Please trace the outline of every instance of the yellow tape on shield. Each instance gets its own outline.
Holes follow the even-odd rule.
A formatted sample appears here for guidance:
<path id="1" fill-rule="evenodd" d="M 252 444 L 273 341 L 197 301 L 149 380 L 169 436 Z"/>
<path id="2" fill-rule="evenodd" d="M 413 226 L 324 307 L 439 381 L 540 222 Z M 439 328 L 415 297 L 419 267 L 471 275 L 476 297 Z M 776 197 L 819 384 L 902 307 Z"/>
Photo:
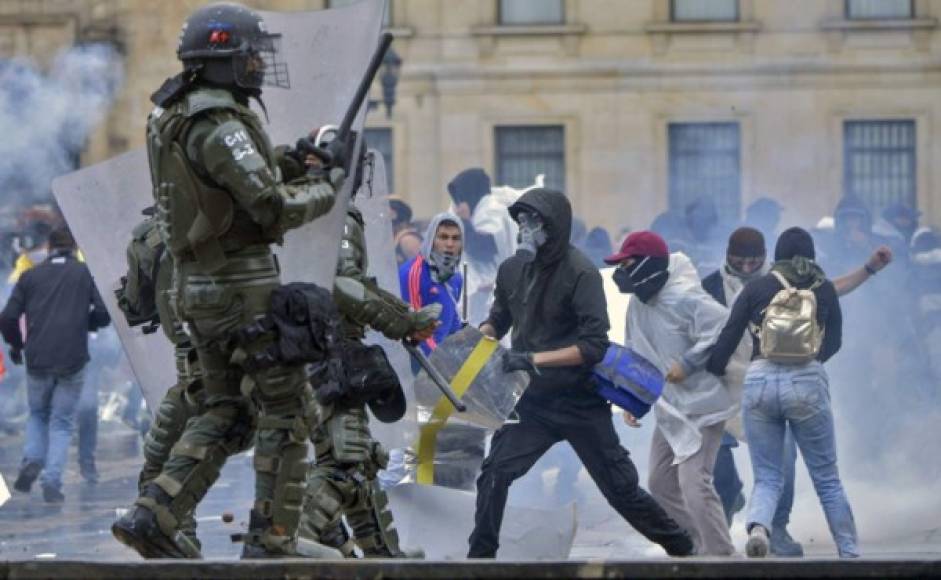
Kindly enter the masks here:
<path id="1" fill-rule="evenodd" d="M 418 463 L 417 480 L 419 484 L 432 485 L 434 480 L 434 462 L 437 434 L 443 428 L 449 417 L 455 409 L 448 399 L 442 395 L 436 404 L 434 408 L 429 422 L 421 427 L 417 449 Z M 498 341 L 486 337 L 482 337 L 451 381 L 451 387 L 459 399 L 463 396 L 498 346 Z"/>

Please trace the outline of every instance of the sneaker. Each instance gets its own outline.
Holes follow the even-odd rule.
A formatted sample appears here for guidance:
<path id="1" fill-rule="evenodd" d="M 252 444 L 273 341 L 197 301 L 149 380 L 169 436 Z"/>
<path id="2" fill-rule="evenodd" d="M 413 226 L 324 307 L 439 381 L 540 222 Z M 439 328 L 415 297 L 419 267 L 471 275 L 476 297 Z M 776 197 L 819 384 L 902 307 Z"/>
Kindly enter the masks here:
<path id="1" fill-rule="evenodd" d="M 768 555 L 769 547 L 769 538 L 767 529 L 761 525 L 756 524 L 751 527 L 746 545 L 746 553 L 749 558 L 762 558 Z"/>
<path id="2" fill-rule="evenodd" d="M 785 527 L 775 527 L 770 536 L 770 551 L 772 555 L 782 557 L 803 557 L 804 553 L 802 545 L 791 537 Z"/>
<path id="3" fill-rule="evenodd" d="M 33 484 L 38 477 L 42 469 L 41 464 L 32 462 L 23 465 L 13 486 L 15 490 L 24 493 L 29 493 Z"/>
<path id="4" fill-rule="evenodd" d="M 64 502 L 65 497 L 59 488 L 51 486 L 43 486 L 43 497 L 45 502 L 55 504 Z"/>

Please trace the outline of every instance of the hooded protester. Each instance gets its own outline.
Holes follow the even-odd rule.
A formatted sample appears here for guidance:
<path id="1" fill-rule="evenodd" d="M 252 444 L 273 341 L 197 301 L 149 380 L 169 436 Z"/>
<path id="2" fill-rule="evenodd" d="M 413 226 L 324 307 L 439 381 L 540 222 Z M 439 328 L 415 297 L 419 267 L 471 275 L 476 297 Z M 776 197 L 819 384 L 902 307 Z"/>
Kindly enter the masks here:
<path id="1" fill-rule="evenodd" d="M 500 265 L 492 309 L 480 330 L 486 335 L 500 339 L 512 329 L 512 350 L 503 356 L 504 372 L 525 370 L 533 377 L 516 407 L 519 422 L 507 424 L 496 432 L 477 484 L 477 507 L 468 558 L 495 558 L 502 519 L 510 484 L 527 472 L 557 441 L 568 441 L 611 506 L 643 535 L 664 548 L 670 555 L 689 555 L 694 550 L 689 535 L 639 486 L 636 469 L 614 430 L 609 404 L 590 388 L 591 368 L 602 360 L 608 346 L 607 335 L 609 327 L 601 274 L 582 253 L 570 245 L 572 210 L 567 198 L 560 192 L 539 188 L 527 192 L 508 210 L 521 229 L 518 253 Z"/>
<path id="2" fill-rule="evenodd" d="M 517 227 L 508 214 L 507 208 L 515 199 L 504 199 L 491 192 L 491 179 L 482 168 L 472 168 L 461 172 L 448 184 L 448 191 L 453 201 L 451 212 L 461 218 L 465 237 L 465 259 L 468 265 L 468 278 L 465 282 L 469 300 L 470 322 L 476 324 L 485 318 L 493 293 L 498 266 L 513 254 L 516 248 Z"/>
<path id="3" fill-rule="evenodd" d="M 464 232 L 461 220 L 452 213 L 443 212 L 432 218 L 425 235 L 419 254 L 401 266 L 399 272 L 400 285 L 402 298 L 416 310 L 434 303 L 441 304 L 442 310 L 438 319 L 440 323 L 433 335 L 419 345 L 427 355 L 446 337 L 460 330 L 462 321 L 459 307 L 464 280 L 459 272 L 463 249 Z"/>
<path id="4" fill-rule="evenodd" d="M 822 365 L 840 349 L 842 341 L 842 314 L 836 290 L 815 261 L 815 248 L 811 235 L 801 228 L 790 228 L 781 235 L 775 248 L 775 262 L 771 273 L 747 285 L 739 296 L 710 356 L 707 370 L 721 377 L 750 324 L 759 329 L 745 383 L 743 406 L 744 422 L 755 482 L 747 519 L 748 541 L 745 552 L 751 557 L 764 557 L 769 551 L 769 535 L 782 492 L 785 431 L 790 426 L 810 474 L 841 557 L 858 557 L 857 536 L 853 515 L 837 470 L 833 414 L 830 406 L 829 381 Z"/>
<path id="5" fill-rule="evenodd" d="M 746 284 L 767 274 L 770 269 L 766 261 L 766 251 L 765 238 L 759 230 L 749 227 L 742 227 L 733 232 L 729 239 L 725 265 L 703 280 L 702 286 L 715 300 L 728 308 L 734 303 Z M 785 444 L 784 479 L 784 489 L 774 519 L 770 547 L 773 555 L 785 557 L 798 557 L 803 555 L 803 547 L 792 538 L 786 529 L 794 499 L 796 448 L 793 438 L 788 434 Z M 717 457 L 714 473 L 714 483 L 721 500 L 727 521 L 731 526 L 732 516 L 745 507 L 745 499 L 742 491 L 744 486 L 738 474 L 732 449 L 738 446 L 738 440 L 729 432 L 733 429 L 727 425 Z M 735 354 L 735 371 L 726 371 L 726 385 L 734 383 L 736 394 L 740 396 L 740 387 L 752 350 L 752 342 L 749 334 L 743 338 Z M 736 418 L 728 422 L 736 424 L 736 428 L 740 428 Z"/>
<path id="6" fill-rule="evenodd" d="M 598 226 L 590 230 L 587 235 L 584 246 L 585 253 L 596 267 L 601 268 L 605 267 L 604 258 L 611 254 L 613 250 L 611 238 L 608 232 L 605 228 Z"/>
<path id="7" fill-rule="evenodd" d="M 653 232 L 643 231 L 630 234 L 618 253 L 605 259 L 608 264 L 619 264 L 613 277 L 621 292 L 633 295 L 628 310 L 626 337 L 635 351 L 660 369 L 666 376 L 667 382 L 654 410 L 657 422 L 650 453 L 649 490 L 654 497 L 679 524 L 691 532 L 699 555 L 727 556 L 735 553 L 722 507 L 713 483 L 713 472 L 726 421 L 738 413 L 738 403 L 720 379 L 704 371 L 709 351 L 727 317 L 727 311 L 704 291 L 692 262 L 681 253 L 670 255 L 666 242 Z"/>

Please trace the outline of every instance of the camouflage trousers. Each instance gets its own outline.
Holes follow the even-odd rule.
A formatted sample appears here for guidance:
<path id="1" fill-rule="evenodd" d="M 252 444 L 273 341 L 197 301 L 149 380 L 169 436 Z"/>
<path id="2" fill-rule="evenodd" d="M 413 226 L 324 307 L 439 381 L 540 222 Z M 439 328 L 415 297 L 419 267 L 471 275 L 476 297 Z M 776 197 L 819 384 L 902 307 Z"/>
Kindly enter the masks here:
<path id="1" fill-rule="evenodd" d="M 340 550 L 347 557 L 354 557 L 354 542 L 366 557 L 386 558 L 403 556 L 386 495 L 378 485 L 377 472 L 388 465 L 388 454 L 370 434 L 367 414 L 364 407 L 321 406 L 314 402 L 319 422 L 312 435 L 317 457 L 316 464 L 311 468 L 299 532 L 301 536 Z M 344 516 L 354 536 L 350 538 L 343 523 Z"/>

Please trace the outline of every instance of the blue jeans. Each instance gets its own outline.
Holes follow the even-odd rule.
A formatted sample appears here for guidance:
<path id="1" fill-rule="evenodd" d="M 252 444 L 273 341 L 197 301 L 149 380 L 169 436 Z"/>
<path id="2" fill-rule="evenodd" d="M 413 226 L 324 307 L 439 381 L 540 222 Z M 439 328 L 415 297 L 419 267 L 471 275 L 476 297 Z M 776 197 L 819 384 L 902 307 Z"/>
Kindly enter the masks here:
<path id="1" fill-rule="evenodd" d="M 101 373 L 93 373 L 92 380 L 85 380 L 78 403 L 77 413 L 78 429 L 78 457 L 79 465 L 84 469 L 95 469 L 95 453 L 97 445 L 99 405 L 98 388 L 98 379 Z"/>
<path id="2" fill-rule="evenodd" d="M 84 368 L 69 375 L 42 374 L 27 372 L 28 401 L 30 412 L 26 427 L 26 434 L 24 446 L 24 463 L 36 463 L 44 467 L 40 481 L 44 487 L 61 488 L 61 477 L 68 455 L 78 402 L 81 395 L 84 379 Z"/>
<path id="3" fill-rule="evenodd" d="M 785 443 L 787 427 L 791 430 L 806 464 L 841 558 L 858 556 L 856 527 L 851 509 L 838 475 L 834 427 L 827 376 L 821 364 L 816 362 L 798 366 L 783 366 L 764 360 L 756 360 L 750 365 L 745 382 L 743 401 L 744 424 L 753 468 L 755 483 L 748 514 L 748 529 L 757 523 L 772 531 L 774 515 L 782 496 L 785 480 Z"/>

